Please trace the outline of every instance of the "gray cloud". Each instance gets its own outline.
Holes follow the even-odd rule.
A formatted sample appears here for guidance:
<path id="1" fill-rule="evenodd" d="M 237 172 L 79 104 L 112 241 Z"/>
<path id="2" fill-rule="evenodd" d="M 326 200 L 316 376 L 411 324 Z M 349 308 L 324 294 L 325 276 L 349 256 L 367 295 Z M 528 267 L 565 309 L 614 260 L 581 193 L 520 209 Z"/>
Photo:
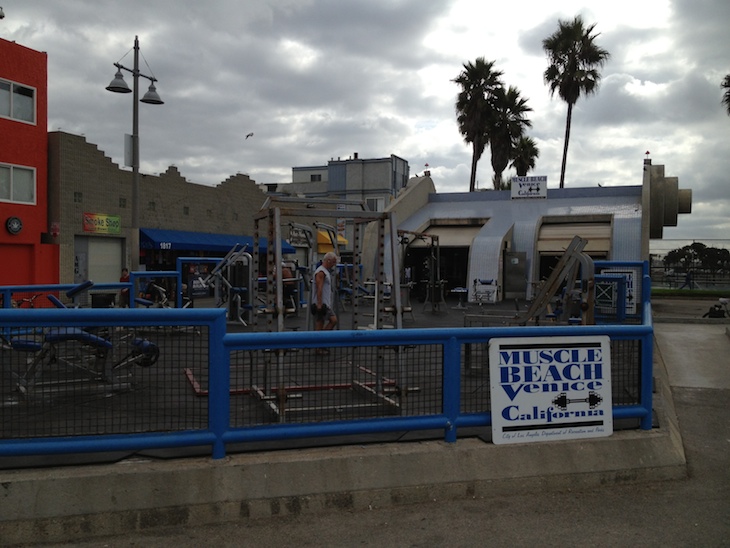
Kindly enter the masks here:
<path id="1" fill-rule="evenodd" d="M 174 163 L 189 181 L 213 185 L 240 171 L 260 182 L 286 182 L 293 166 L 325 164 L 329 159 L 359 153 L 363 157 L 403 156 L 410 162 L 412 173 L 422 173 L 427 162 L 440 191 L 466 191 L 472 153 L 457 131 L 453 106 L 458 88 L 451 82 L 465 63 L 481 55 L 497 60 L 507 83 L 517 85 L 533 106 L 531 135 L 541 147 L 536 172 L 558 181 L 567 107 L 556 97 L 551 99 L 541 77 L 545 67 L 542 40 L 555 30 L 558 21 L 582 13 L 586 22 L 596 22 L 600 44 L 612 53 L 597 95 L 579 100 L 574 112 L 567 173 L 569 186 L 639 184 L 645 151 L 694 192 L 695 210 L 670 231 L 693 237 L 727 234 L 729 160 L 726 139 L 730 119 L 720 105 L 722 75 L 729 73 L 726 24 L 730 17 L 730 4 L 725 0 L 672 0 L 670 20 L 654 25 L 634 18 L 627 6 L 608 4 L 566 12 L 537 1 L 520 8 L 536 13 L 527 27 L 517 12 L 500 13 L 510 7 L 489 7 L 489 16 L 449 17 L 457 0 L 446 2 L 414 0 L 351 2 L 332 0 L 223 0 L 205 3 L 182 0 L 65 0 L 5 0 L 1 36 L 49 54 L 49 128 L 83 134 L 116 162 L 123 161 L 123 134 L 131 132 L 131 97 L 108 93 L 104 88 L 114 75 L 113 61 L 132 66 L 131 48 L 136 34 L 141 39 L 141 72 L 155 74 L 164 106 L 140 105 L 142 171 L 161 172 Z M 492 173 L 487 152 L 479 163 L 479 187 L 489 188 Z M 449 29 L 458 47 L 432 33 Z M 647 50 L 647 43 L 669 46 Z"/>

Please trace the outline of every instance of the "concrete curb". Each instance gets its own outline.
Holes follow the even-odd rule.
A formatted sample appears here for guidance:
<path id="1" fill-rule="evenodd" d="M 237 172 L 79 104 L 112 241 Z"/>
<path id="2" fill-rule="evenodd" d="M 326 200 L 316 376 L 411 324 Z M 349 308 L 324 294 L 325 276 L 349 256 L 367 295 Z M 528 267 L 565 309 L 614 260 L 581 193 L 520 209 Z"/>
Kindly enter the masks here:
<path id="1" fill-rule="evenodd" d="M 668 316 L 657 316 L 653 318 L 653 323 L 673 323 L 696 324 L 704 324 L 711 325 L 726 324 L 730 325 L 730 319 L 724 318 L 690 318 L 678 316 L 674 317 Z"/>

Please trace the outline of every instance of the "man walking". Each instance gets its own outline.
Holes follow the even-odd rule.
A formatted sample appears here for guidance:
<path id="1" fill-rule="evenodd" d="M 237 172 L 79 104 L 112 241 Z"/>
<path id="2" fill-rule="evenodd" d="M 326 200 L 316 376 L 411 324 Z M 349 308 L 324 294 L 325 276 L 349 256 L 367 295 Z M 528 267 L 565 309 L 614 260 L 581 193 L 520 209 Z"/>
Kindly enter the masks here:
<path id="1" fill-rule="evenodd" d="M 312 305 L 312 313 L 315 317 L 315 330 L 319 331 L 326 330 L 332 330 L 336 325 L 338 320 L 332 307 L 332 269 L 337 265 L 337 255 L 333 252 L 328 252 L 325 255 L 320 266 L 316 269 L 314 277 L 315 281 L 315 294 Z M 328 349 L 317 349 L 317 355 L 325 355 L 329 354 Z"/>

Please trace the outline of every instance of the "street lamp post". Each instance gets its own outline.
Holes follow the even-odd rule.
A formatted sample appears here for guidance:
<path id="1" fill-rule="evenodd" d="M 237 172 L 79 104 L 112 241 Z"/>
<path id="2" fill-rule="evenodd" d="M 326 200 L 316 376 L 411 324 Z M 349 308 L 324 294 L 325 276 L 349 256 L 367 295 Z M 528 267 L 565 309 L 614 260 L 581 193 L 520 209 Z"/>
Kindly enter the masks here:
<path id="1" fill-rule="evenodd" d="M 139 183 L 140 179 L 139 172 L 139 102 L 158 105 L 164 104 L 157 93 L 155 85 L 157 79 L 153 76 L 147 76 L 139 71 L 139 39 L 135 35 L 134 48 L 134 67 L 130 69 L 118 63 L 113 63 L 117 70 L 115 77 L 106 89 L 113 92 L 122 93 L 133 93 L 133 100 L 132 149 L 132 193 L 131 216 L 131 267 L 132 271 L 139 270 L 139 250 L 140 244 L 139 227 Z M 148 90 L 140 101 L 138 87 L 139 77 L 147 78 L 151 82 Z M 123 79 L 122 69 L 133 74 L 133 86 L 131 90 Z"/>

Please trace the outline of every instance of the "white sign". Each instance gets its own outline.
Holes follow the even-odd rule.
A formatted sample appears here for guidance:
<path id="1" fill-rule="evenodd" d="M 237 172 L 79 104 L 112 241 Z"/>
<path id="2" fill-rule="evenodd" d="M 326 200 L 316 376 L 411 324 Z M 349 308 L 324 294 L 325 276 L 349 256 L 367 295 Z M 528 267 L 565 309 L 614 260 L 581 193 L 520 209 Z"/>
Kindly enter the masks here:
<path id="1" fill-rule="evenodd" d="M 608 268 L 601 270 L 600 274 L 612 274 L 624 276 L 626 281 L 625 287 L 626 291 L 625 302 L 625 310 L 627 314 L 636 314 L 637 309 L 636 296 L 635 277 L 636 273 L 631 270 L 625 270 Z"/>
<path id="2" fill-rule="evenodd" d="M 297 247 L 306 247 L 310 245 L 307 235 L 303 229 L 298 227 L 290 227 L 289 232 L 289 242 L 292 246 Z"/>
<path id="3" fill-rule="evenodd" d="M 517 176 L 511 178 L 511 199 L 538 198 L 547 198 L 547 176 Z"/>
<path id="4" fill-rule="evenodd" d="M 494 338 L 489 341 L 490 384 L 493 443 L 498 444 L 521 443 L 610 436 L 613 432 L 611 382 L 610 340 L 608 336 L 574 336 L 570 337 L 528 338 Z"/>

